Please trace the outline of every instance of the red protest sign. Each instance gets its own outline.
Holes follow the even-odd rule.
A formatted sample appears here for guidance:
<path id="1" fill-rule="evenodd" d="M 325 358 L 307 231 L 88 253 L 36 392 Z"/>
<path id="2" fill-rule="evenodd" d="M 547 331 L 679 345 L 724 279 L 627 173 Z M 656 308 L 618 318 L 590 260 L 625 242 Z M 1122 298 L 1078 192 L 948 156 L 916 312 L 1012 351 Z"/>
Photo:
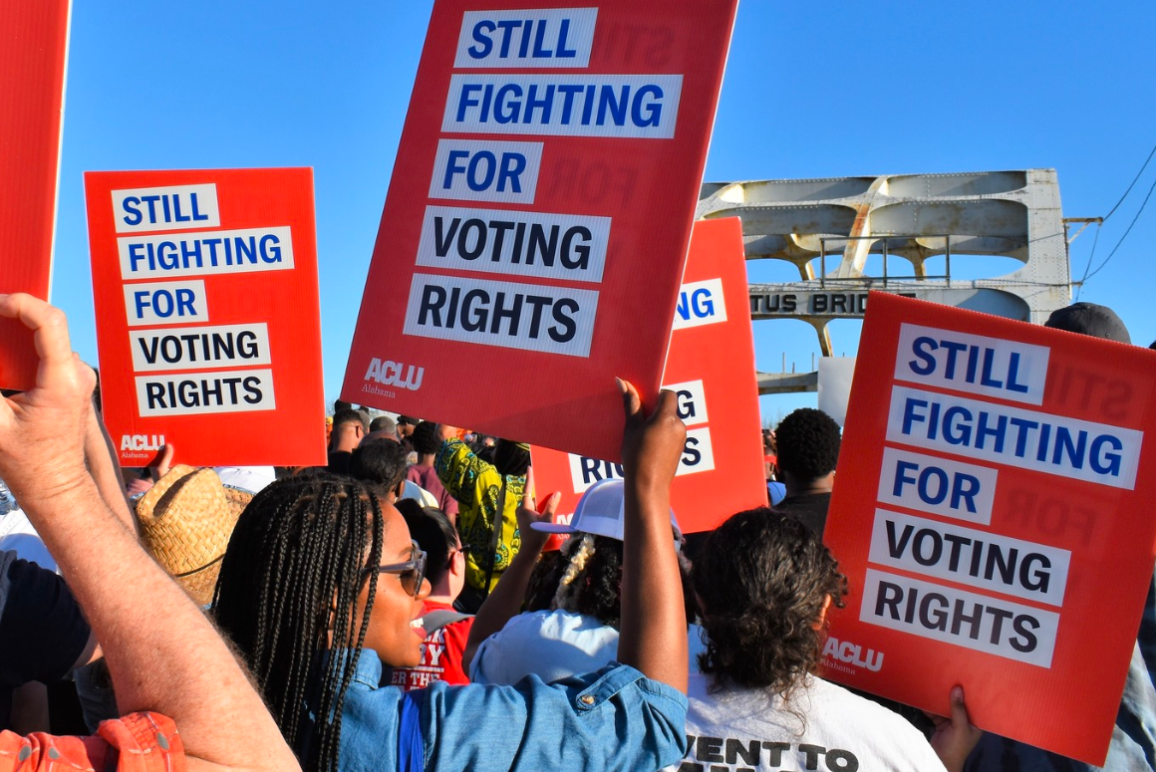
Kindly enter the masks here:
<path id="1" fill-rule="evenodd" d="M 678 302 L 663 383 L 677 394 L 679 413 L 687 427 L 687 441 L 671 491 L 672 507 L 685 534 L 710 530 L 736 512 L 767 505 L 758 397 L 741 225 L 738 218 L 695 222 L 684 278 Z M 582 493 L 601 478 L 622 478 L 622 466 L 608 461 L 532 446 L 532 461 L 539 500 L 556 490 L 562 493 L 558 511 L 565 516 L 572 514 Z"/>
<path id="2" fill-rule="evenodd" d="M 0 117 L 0 198 L 0 279 L 0 293 L 26 292 L 43 299 L 48 299 L 52 259 L 69 13 L 69 0 L 7 0 L 0 21 Z M 0 387 L 26 389 L 34 383 L 37 359 L 30 332 L 18 322 L 0 318 Z"/>
<path id="3" fill-rule="evenodd" d="M 601 419 L 619 405 L 614 376 L 629 378 L 649 401 L 657 393 L 737 0 L 621 0 L 586 8 L 551 0 L 527 5 L 506 0 L 481 4 L 473 0 L 437 0 L 434 9 L 392 178 L 344 382 L 343 399 L 541 444 L 550 443 L 599 458 L 618 459 L 621 425 Z"/>
<path id="4" fill-rule="evenodd" d="M 1096 765 L 1105 759 L 1154 562 L 1156 463 L 1150 435 L 1156 428 L 1156 356 L 1143 349 L 881 293 L 870 294 L 825 539 L 851 582 L 847 608 L 832 611 L 823 664 L 826 677 L 944 715 L 951 687 L 962 683 L 973 724 L 987 730 Z"/>
<path id="5" fill-rule="evenodd" d="M 92 172 L 85 174 L 86 194 L 105 420 L 124 466 L 146 466 L 161 444 L 173 444 L 180 462 L 195 465 L 313 465 L 326 463 L 312 169 L 300 169 Z"/>

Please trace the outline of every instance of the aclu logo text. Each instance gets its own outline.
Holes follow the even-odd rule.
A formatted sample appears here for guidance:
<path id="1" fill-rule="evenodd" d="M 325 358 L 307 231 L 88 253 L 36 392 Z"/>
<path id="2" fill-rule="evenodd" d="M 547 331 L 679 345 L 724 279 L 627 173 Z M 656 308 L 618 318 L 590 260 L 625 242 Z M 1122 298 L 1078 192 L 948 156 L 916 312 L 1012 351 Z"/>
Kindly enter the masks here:
<path id="1" fill-rule="evenodd" d="M 873 672 L 879 672 L 882 667 L 884 654 L 867 648 L 865 653 L 860 645 L 847 641 L 840 641 L 836 638 L 829 636 L 823 650 L 823 658 L 830 658 L 843 663 L 863 667 Z"/>
<path id="2" fill-rule="evenodd" d="M 394 386 L 404 389 L 416 391 L 421 387 L 424 374 L 424 367 L 409 366 L 390 360 L 382 360 L 375 357 L 371 361 L 364 379 L 366 381 L 372 380 L 380 384 L 388 386 Z"/>
<path id="3" fill-rule="evenodd" d="M 145 451 L 143 450 L 155 451 L 159 451 L 165 443 L 165 439 L 164 435 L 122 435 L 120 446 L 120 450 Z"/>

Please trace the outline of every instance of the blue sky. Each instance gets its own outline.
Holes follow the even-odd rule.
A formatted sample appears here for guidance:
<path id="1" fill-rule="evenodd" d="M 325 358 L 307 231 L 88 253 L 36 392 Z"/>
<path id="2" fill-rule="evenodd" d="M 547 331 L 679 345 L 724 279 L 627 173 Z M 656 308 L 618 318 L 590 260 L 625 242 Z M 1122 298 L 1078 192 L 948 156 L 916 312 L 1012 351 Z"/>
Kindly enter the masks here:
<path id="1" fill-rule="evenodd" d="M 706 170 L 706 180 L 718 181 L 1049 167 L 1057 169 L 1065 217 L 1104 216 L 1114 206 L 1156 143 L 1156 47 L 1156 4 L 1139 0 L 1092 6 L 1033 1 L 829 3 L 742 0 Z M 315 175 L 326 394 L 337 395 L 432 3 L 347 2 L 324 8 L 316 2 L 162 3 L 120 0 L 114 3 L 76 2 L 73 8 L 53 297 L 72 319 L 74 347 L 90 362 L 96 355 L 82 172 L 92 170 L 313 166 Z M 1084 287 L 1080 299 L 1110 305 L 1120 314 L 1138 345 L 1156 340 L 1156 317 L 1146 276 L 1156 238 L 1156 203 L 1153 199 L 1113 259 Z M 819 347 L 813 331 L 801 321 L 767 321 L 754 325 L 759 369 L 809 369 Z M 1097 265 L 1120 239 L 1156 179 L 1156 158 L 1102 230 L 1096 250 Z M 831 328 L 836 353 L 855 354 L 859 325 L 840 321 Z M 764 419 L 816 400 L 814 394 L 763 399 Z M 1071 245 L 1072 273 L 1084 273 L 1095 234 L 1091 228 Z M 790 281 L 794 267 L 753 266 L 753 280 Z M 994 261 L 976 276 L 1011 271 L 1012 262 Z"/>

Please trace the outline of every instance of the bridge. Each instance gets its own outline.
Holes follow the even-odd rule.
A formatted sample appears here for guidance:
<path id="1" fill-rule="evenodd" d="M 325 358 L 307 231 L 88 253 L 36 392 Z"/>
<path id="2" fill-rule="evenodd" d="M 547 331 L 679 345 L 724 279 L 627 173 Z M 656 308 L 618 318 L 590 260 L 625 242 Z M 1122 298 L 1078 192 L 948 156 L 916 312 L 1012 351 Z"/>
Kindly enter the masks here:
<path id="1" fill-rule="evenodd" d="M 704 184 L 695 219 L 739 216 L 742 223 L 747 260 L 784 260 L 798 267 L 799 282 L 749 285 L 752 320 L 788 318 L 803 320 L 815 328 L 823 357 L 833 355 L 828 325 L 831 320 L 863 318 L 869 290 L 880 290 L 1033 323 L 1042 323 L 1053 310 L 1067 305 L 1072 298 L 1066 225 L 1062 216 L 1056 172 L 1050 169 L 944 174 L 917 174 L 758 181 Z M 1023 263 L 1021 268 L 1000 277 L 960 280 L 951 274 L 978 256 L 1006 256 Z M 759 374 L 760 394 L 815 391 L 818 373 Z M 944 274 L 930 276 L 925 269 L 929 258 L 943 256 Z M 881 256 L 870 265 L 879 269 L 868 274 L 868 256 Z M 896 263 L 904 269 L 894 273 Z"/>

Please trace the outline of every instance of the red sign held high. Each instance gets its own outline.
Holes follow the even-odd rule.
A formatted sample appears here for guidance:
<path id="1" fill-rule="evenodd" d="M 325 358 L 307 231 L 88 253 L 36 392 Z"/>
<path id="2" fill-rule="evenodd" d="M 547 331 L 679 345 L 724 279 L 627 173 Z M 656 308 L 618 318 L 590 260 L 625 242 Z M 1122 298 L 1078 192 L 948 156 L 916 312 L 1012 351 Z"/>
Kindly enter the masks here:
<path id="1" fill-rule="evenodd" d="M 939 714 L 947 714 L 950 688 L 962 684 L 972 722 L 981 728 L 1096 765 L 1104 763 L 1156 555 L 1156 450 L 1151 439 L 1156 429 L 1156 355 L 1140 348 L 881 293 L 870 293 L 825 539 L 851 584 L 846 608 L 830 613 L 830 634 L 823 660 L 825 677 Z"/>
<path id="2" fill-rule="evenodd" d="M 620 409 L 614 376 L 630 379 L 648 402 L 657 394 L 737 1 L 621 0 L 589 8 L 552 0 L 527 5 L 505 0 L 480 5 L 474 0 L 436 1 L 381 224 L 342 391 L 344 400 L 457 424 L 530 443 L 550 443 L 597 458 L 618 459 L 621 424 L 603 419 Z"/>
<path id="3" fill-rule="evenodd" d="M 326 459 L 312 170 L 306 169 L 90 172 L 85 177 L 105 420 L 124 466 L 146 466 L 162 444 L 174 444 L 179 462 L 194 465 L 323 465 Z"/>

